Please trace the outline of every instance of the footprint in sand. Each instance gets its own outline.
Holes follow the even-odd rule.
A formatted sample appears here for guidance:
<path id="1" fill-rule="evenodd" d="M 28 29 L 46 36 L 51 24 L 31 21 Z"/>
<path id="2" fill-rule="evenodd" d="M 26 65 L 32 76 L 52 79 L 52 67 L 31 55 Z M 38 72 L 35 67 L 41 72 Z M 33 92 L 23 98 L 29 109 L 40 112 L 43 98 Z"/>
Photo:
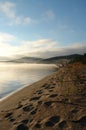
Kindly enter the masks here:
<path id="1" fill-rule="evenodd" d="M 36 114 L 37 110 L 37 108 L 31 112 L 30 115 L 32 115 Z"/>
<path id="2" fill-rule="evenodd" d="M 50 121 L 47 121 L 45 124 L 46 127 L 53 127 L 54 125 L 54 123 Z"/>
<path id="3" fill-rule="evenodd" d="M 46 89 L 49 89 L 50 88 L 50 84 L 44 84 L 42 87 Z"/>
<path id="4" fill-rule="evenodd" d="M 39 99 L 38 104 L 41 105 L 42 103 L 41 99 L 40 101 Z"/>
<path id="5" fill-rule="evenodd" d="M 39 123 L 38 123 L 34 126 L 37 128 L 41 128 L 41 124 Z"/>
<path id="6" fill-rule="evenodd" d="M 24 106 L 22 104 L 18 104 L 17 108 L 15 109 L 18 109 Z"/>
<path id="7" fill-rule="evenodd" d="M 12 118 L 11 117 L 10 122 L 14 122 L 15 120 L 16 119 Z"/>
<path id="8" fill-rule="evenodd" d="M 33 105 L 31 104 L 29 105 L 28 105 L 24 107 L 23 106 L 23 111 L 28 112 L 32 110 L 33 109 L 34 109 Z"/>
<path id="9" fill-rule="evenodd" d="M 79 111 L 79 109 L 77 108 L 73 108 L 70 112 L 70 113 L 68 117 L 71 121 Z"/>
<path id="10" fill-rule="evenodd" d="M 25 124 L 21 124 L 17 126 L 16 130 L 28 130 L 28 128 Z"/>
<path id="11" fill-rule="evenodd" d="M 22 123 L 27 124 L 29 120 L 27 119 L 21 121 Z"/>
<path id="12" fill-rule="evenodd" d="M 43 103 L 45 104 L 44 105 L 48 107 L 51 106 L 52 102 L 53 101 L 47 101 Z"/>
<path id="13" fill-rule="evenodd" d="M 80 110 L 74 109 L 70 112 L 74 114 L 78 112 Z"/>
<path id="14" fill-rule="evenodd" d="M 64 127 L 65 129 L 67 125 L 66 121 L 63 121 L 58 124 L 60 125 L 58 125 L 61 130 L 63 130 Z"/>
<path id="15" fill-rule="evenodd" d="M 5 116 L 5 118 L 7 118 L 11 117 L 13 113 L 11 111 L 9 114 L 8 112 Z"/>
<path id="16" fill-rule="evenodd" d="M 82 116 L 79 120 L 73 121 L 71 122 L 75 123 L 78 123 L 82 126 L 86 127 L 86 116 L 83 117 Z"/>
<path id="17" fill-rule="evenodd" d="M 17 119 L 14 119 L 12 114 L 14 113 L 11 112 L 9 113 L 7 113 L 5 117 L 6 118 L 11 122 L 13 122 Z"/>
<path id="18" fill-rule="evenodd" d="M 55 87 L 56 86 L 52 86 L 48 89 L 54 89 Z"/>
<path id="19" fill-rule="evenodd" d="M 53 92 L 52 88 L 51 90 L 50 88 L 49 92 Z"/>
<path id="20" fill-rule="evenodd" d="M 45 124 L 46 127 L 52 127 L 57 123 L 60 121 L 60 116 L 53 116 L 50 118 L 49 119 Z"/>
<path id="21" fill-rule="evenodd" d="M 57 94 L 53 94 L 48 97 L 52 98 L 57 97 L 59 95 Z"/>
<path id="22" fill-rule="evenodd" d="M 41 87 L 45 88 L 47 84 L 46 83 Z"/>
<path id="23" fill-rule="evenodd" d="M 39 100 L 41 96 L 37 97 L 34 97 L 30 99 L 30 101 L 37 100 Z"/>
<path id="24" fill-rule="evenodd" d="M 41 90 L 39 90 L 35 92 L 38 94 L 38 95 L 43 93 L 43 91 Z"/>

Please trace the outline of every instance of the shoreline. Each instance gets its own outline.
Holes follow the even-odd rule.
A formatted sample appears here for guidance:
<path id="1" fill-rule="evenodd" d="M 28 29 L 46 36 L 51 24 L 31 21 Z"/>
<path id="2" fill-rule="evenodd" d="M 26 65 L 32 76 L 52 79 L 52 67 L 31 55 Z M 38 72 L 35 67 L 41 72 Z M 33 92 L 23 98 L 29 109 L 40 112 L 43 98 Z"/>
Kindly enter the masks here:
<path id="1" fill-rule="evenodd" d="M 0 102 L 14 94 L 19 91 L 27 87 L 28 85 L 28 87 L 34 83 L 39 81 L 51 75 L 57 71 L 58 67 L 56 64 L 51 64 L 56 66 L 55 72 L 54 70 L 51 74 L 49 74 L 42 78 L 29 84 L 28 82 L 28 84 L 21 87 L 14 91 L 12 91 L 12 92 L 7 94 L 7 95 L 0 98 Z M 46 65 L 46 64 L 45 63 L 45 65 Z"/>
<path id="2" fill-rule="evenodd" d="M 9 94 L 9 95 L 6 96 L 6 97 L 4 97 L 0 100 L 0 106 L 1 106 L 1 104 L 3 104 L 4 102 L 7 102 L 7 100 L 10 100 L 13 97 L 17 96 L 19 93 L 22 93 L 24 91 L 29 89 L 31 89 L 31 91 L 33 91 L 33 89 L 36 89 L 36 88 L 33 87 L 37 86 L 36 84 L 38 84 L 41 83 L 42 81 L 43 83 L 46 82 L 48 79 L 53 76 L 54 74 L 57 73 L 58 70 L 56 70 L 55 72 L 53 72 L 52 73 L 37 81 L 33 82 L 32 84 L 26 86 L 26 85 L 23 88 L 19 88 L 19 89 Z M 37 89 L 38 89 L 38 88 Z"/>
<path id="3" fill-rule="evenodd" d="M 30 85 L 15 93 L 1 102 L 0 103 L 0 129 L 3 130 L 7 130 L 7 128 L 10 130 L 20 130 L 20 128 L 26 130 L 36 130 L 40 129 L 41 130 L 57 130 L 55 129 L 62 130 L 60 129 L 69 130 L 75 130 L 73 129 L 80 130 L 85 130 L 86 128 L 86 88 L 84 79 L 86 79 L 86 75 L 85 70 L 86 72 L 86 66 L 79 63 L 75 64 L 70 64 L 61 68 L 56 72 Z"/>
<path id="4" fill-rule="evenodd" d="M 9 96 L 11 96 L 21 91 L 22 90 L 23 92 L 23 88 L 24 89 L 31 86 L 36 83 L 42 81 L 40 80 L 44 80 L 44 79 L 49 77 L 53 75 L 53 74 L 57 72 L 52 72 L 52 74 L 50 74 L 39 80 L 32 83 L 28 85 L 28 84 L 18 89 L 4 97 L 0 99 L 0 102 L 4 101 L 6 99 L 11 97 Z"/>

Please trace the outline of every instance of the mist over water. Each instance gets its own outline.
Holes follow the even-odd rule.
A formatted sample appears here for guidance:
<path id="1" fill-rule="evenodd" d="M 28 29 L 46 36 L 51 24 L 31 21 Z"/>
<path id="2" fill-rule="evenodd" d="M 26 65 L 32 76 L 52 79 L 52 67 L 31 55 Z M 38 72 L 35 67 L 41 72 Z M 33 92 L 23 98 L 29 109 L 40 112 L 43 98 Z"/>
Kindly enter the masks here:
<path id="1" fill-rule="evenodd" d="M 0 99 L 17 90 L 18 89 L 23 88 L 25 86 L 32 84 L 32 83 L 37 81 L 50 74 L 55 71 L 56 71 L 56 66 L 52 64 L 53 65 L 45 64 L 28 64 L 24 63 L 20 64 L 4 63 L 0 63 Z"/>

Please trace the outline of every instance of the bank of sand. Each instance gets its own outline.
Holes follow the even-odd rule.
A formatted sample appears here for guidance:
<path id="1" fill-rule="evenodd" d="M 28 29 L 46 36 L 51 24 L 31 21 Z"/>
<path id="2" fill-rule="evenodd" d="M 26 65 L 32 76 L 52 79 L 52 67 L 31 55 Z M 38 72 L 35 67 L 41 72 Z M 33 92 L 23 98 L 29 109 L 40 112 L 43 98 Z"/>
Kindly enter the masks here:
<path id="1" fill-rule="evenodd" d="M 58 71 L 51 75 L 21 90 L 17 92 L 11 96 L 0 102 L 0 130 L 86 130 L 86 65 L 82 65 L 81 63 L 77 63 L 75 64 L 71 64 L 59 69 Z"/>

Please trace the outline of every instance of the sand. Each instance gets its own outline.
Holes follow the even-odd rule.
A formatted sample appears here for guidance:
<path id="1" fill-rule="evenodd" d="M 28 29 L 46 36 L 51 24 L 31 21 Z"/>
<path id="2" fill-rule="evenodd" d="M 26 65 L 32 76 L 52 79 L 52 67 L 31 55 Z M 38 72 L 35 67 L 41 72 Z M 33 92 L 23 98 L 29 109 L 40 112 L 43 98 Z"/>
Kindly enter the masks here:
<path id="1" fill-rule="evenodd" d="M 77 63 L 75 64 L 71 64 L 61 68 L 56 72 L 49 76 L 31 85 L 26 87 L 0 102 L 0 130 L 86 130 L 86 65 L 82 65 L 81 63 Z"/>

